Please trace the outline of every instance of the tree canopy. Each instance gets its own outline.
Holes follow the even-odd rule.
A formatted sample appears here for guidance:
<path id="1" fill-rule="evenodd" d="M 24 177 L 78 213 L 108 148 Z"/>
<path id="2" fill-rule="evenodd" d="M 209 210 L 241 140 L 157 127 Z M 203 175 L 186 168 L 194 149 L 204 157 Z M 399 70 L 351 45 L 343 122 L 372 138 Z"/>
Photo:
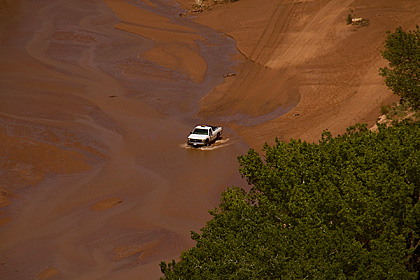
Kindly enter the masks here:
<path id="1" fill-rule="evenodd" d="M 401 103 L 408 102 L 414 110 L 419 111 L 420 109 L 420 33 L 419 26 L 416 26 L 416 30 L 406 32 L 400 27 L 397 28 L 394 33 L 388 31 L 385 43 L 385 50 L 381 52 L 383 57 L 389 62 L 389 67 L 380 68 L 380 75 L 385 77 L 385 82 L 389 89 L 390 89 L 401 98 Z"/>
<path id="2" fill-rule="evenodd" d="M 191 236 L 196 242 L 195 247 L 183 252 L 178 262 L 160 263 L 164 279 L 418 279 L 420 248 L 419 244 L 420 236 L 420 124 L 408 121 L 389 127 L 380 124 L 378 132 L 372 132 L 364 125 L 351 126 L 345 134 L 334 137 L 328 132 L 324 132 L 319 143 L 308 143 L 293 139 L 288 143 L 277 141 L 274 146 L 264 145 L 262 156 L 252 149 L 245 155 L 239 157 L 240 172 L 252 187 L 249 192 L 237 187 L 228 188 L 223 194 L 219 208 L 210 211 L 213 217 L 199 233 L 192 232 Z"/>

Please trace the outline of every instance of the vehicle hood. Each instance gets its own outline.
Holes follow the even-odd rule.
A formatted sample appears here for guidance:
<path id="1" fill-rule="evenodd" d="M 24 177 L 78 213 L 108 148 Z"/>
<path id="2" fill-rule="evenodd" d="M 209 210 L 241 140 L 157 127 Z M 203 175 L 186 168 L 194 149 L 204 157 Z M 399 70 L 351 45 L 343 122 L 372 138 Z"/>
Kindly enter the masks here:
<path id="1" fill-rule="evenodd" d="M 208 138 L 208 136 L 207 135 L 191 134 L 187 137 L 190 139 L 204 140 Z"/>

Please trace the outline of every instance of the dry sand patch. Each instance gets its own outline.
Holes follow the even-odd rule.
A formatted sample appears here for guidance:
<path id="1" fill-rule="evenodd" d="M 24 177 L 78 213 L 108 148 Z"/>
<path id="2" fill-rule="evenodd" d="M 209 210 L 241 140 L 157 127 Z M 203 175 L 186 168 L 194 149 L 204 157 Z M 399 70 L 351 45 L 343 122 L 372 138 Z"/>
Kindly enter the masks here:
<path id="1" fill-rule="evenodd" d="M 56 269 L 52 267 L 50 267 L 40 272 L 36 277 L 36 279 L 41 280 L 47 280 L 52 278 L 58 275 L 59 275 L 59 271 Z"/>
<path id="2" fill-rule="evenodd" d="M 244 0 L 203 12 L 196 20 L 223 31 L 232 36 L 237 42 L 238 49 L 244 54 L 244 62 L 237 75 L 216 88 L 202 99 L 199 115 L 201 118 L 222 121 L 236 130 L 252 147 L 260 149 L 265 141 L 273 144 L 275 136 L 285 141 L 294 138 L 316 142 L 320 137 L 323 130 L 328 129 L 334 134 L 343 133 L 347 127 L 358 122 L 367 122 L 370 127 L 376 122 L 381 106 L 396 99 L 387 89 L 378 73 L 378 68 L 386 65 L 379 52 L 385 39 L 386 31 L 393 30 L 400 25 L 407 29 L 414 28 L 420 15 L 420 5 L 418 1 L 411 0 L 403 1 L 345 1 L 250 1 Z M 346 17 L 351 11 L 359 17 L 369 19 L 369 25 L 361 28 L 346 24 Z M 260 122 L 244 122 L 247 117 Z M 284 107 L 283 111 L 277 108 Z"/>
<path id="3" fill-rule="evenodd" d="M 121 203 L 123 203 L 123 199 L 118 197 L 114 197 L 116 198 L 111 198 L 105 199 L 101 201 L 96 203 L 92 206 L 92 210 L 99 211 L 109 209 L 116 206 Z"/>

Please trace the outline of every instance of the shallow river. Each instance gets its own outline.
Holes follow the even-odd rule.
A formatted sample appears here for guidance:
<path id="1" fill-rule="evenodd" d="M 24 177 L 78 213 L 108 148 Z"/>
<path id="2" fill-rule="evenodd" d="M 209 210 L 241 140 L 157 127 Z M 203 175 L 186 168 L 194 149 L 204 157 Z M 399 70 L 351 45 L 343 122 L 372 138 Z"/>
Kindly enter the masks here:
<path id="1" fill-rule="evenodd" d="M 162 67 L 144 58 L 142 54 L 155 46 L 153 40 L 112 28 L 120 21 L 102 1 L 69 0 L 55 1 L 21 1 L 12 19 L 3 24 L 0 46 L 0 129 L 7 147 L 3 149 L 0 186 L 13 190 L 11 204 L 0 210 L 11 220 L 0 228 L 0 279 L 143 279 L 158 279 L 161 275 L 158 263 L 179 257 L 182 251 L 194 245 L 189 237 L 191 230 L 198 231 L 210 217 L 207 210 L 217 207 L 222 190 L 234 185 L 245 186 L 238 172 L 237 156 L 246 153 L 248 146 L 232 131 L 225 131 L 222 140 L 209 148 L 195 149 L 186 147 L 185 142 L 188 133 L 198 121 L 194 117 L 198 109 L 200 99 L 215 86 L 223 82 L 223 75 L 232 71 L 234 64 L 231 56 L 236 53 L 234 41 L 178 14 L 182 12 L 173 2 L 150 1 L 153 5 L 142 4 L 138 1 L 126 1 L 193 29 L 206 39 L 199 44 L 198 53 L 205 59 L 208 68 L 203 82 L 196 83 L 183 73 Z"/>

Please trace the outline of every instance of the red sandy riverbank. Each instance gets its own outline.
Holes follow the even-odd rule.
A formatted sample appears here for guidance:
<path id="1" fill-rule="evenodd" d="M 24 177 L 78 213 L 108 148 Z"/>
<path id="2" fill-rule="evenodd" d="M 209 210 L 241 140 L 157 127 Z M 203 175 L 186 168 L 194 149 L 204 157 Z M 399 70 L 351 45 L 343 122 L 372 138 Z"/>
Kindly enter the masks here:
<path id="1" fill-rule="evenodd" d="M 420 11 L 420 3 L 416 1 L 344 1 L 240 1 L 223 8 L 217 8 L 199 17 L 198 21 L 208 24 L 217 30 L 222 30 L 234 38 L 237 42 L 238 49 L 244 54 L 246 61 L 238 75 L 215 89 L 202 100 L 200 110 L 200 117 L 222 119 L 228 123 L 233 122 L 232 127 L 252 146 L 258 149 L 265 142 L 273 143 L 275 137 L 285 141 L 291 138 L 299 138 L 310 141 L 317 141 L 325 128 L 334 134 L 343 133 L 347 127 L 358 122 L 364 122 L 372 126 L 377 120 L 381 105 L 397 100 L 384 85 L 383 78 L 378 75 L 378 69 L 387 65 L 380 54 L 387 30 L 394 31 L 397 26 L 402 26 L 405 30 L 416 28 Z M 346 24 L 347 15 L 353 11 L 353 16 L 361 17 L 369 20 L 369 26 L 358 28 Z M 278 116 L 271 114 L 280 106 L 288 113 Z M 260 118 L 259 123 L 252 119 Z M 246 126 L 248 122 L 254 126 Z"/>

